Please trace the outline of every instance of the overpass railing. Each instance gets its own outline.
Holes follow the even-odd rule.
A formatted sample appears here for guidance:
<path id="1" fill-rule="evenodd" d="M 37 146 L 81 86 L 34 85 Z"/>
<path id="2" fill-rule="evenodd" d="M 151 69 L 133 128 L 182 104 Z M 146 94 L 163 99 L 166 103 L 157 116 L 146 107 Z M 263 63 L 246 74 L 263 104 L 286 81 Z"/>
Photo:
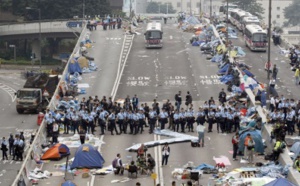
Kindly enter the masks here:
<path id="1" fill-rule="evenodd" d="M 46 126 L 47 125 L 45 119 L 44 119 L 41 124 L 31 146 L 30 147 L 21 167 L 13 183 L 12 182 L 12 186 L 17 186 L 19 182 L 23 182 L 27 185 L 28 185 L 30 181 L 28 178 L 30 170 L 33 170 L 38 165 L 38 161 L 40 161 L 40 156 L 42 153 L 42 145 L 47 143 Z M 88 32 L 87 28 L 84 25 L 84 29 L 83 29 L 75 47 L 72 53 L 64 70 L 61 78 L 58 85 L 57 86 L 54 95 L 51 100 L 48 106 L 50 108 L 49 109 L 53 110 L 57 104 L 59 100 L 59 87 L 64 85 L 66 84 L 66 80 L 68 73 L 68 66 L 73 59 L 74 54 L 78 54 L 80 49 L 80 43 L 85 40 L 85 38 Z"/>

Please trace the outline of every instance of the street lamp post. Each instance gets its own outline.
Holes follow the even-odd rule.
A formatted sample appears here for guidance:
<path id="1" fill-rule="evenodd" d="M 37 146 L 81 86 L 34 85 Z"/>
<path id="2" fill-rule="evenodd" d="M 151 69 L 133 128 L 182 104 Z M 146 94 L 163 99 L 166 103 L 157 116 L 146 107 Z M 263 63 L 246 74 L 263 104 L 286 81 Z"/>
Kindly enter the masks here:
<path id="1" fill-rule="evenodd" d="M 268 19 L 269 19 L 268 22 L 268 48 L 267 65 L 267 82 L 268 80 L 267 85 L 267 98 L 269 101 L 270 93 L 269 81 L 270 79 L 270 73 L 271 57 L 271 16 L 272 4 L 272 0 L 269 0 L 269 10 L 268 14 L 269 12 Z M 267 107 L 268 109 L 270 104 L 268 102 Z"/>
<path id="2" fill-rule="evenodd" d="M 14 48 L 14 61 L 16 64 L 16 45 L 9 45 L 10 48 Z"/>
<path id="3" fill-rule="evenodd" d="M 27 10 L 37 10 L 39 15 L 39 59 L 40 67 L 41 69 L 42 61 L 42 50 L 41 43 L 42 39 L 41 30 L 41 10 L 40 8 L 36 8 L 26 7 Z"/>

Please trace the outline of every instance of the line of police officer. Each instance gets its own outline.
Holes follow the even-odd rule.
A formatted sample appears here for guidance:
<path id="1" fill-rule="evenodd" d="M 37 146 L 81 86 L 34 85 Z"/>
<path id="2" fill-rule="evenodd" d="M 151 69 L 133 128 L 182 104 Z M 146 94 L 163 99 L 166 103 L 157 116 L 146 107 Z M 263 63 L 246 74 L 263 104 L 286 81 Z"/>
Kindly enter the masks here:
<path id="1" fill-rule="evenodd" d="M 297 103 L 292 99 L 287 99 L 283 96 L 279 97 L 271 97 L 270 102 L 271 111 L 269 115 L 270 123 L 274 123 L 272 124 L 279 123 L 286 124 L 286 131 L 288 135 L 293 135 L 295 132 L 295 125 L 297 125 L 299 129 L 300 127 L 300 107 L 299 103 Z M 300 130 L 298 135 L 300 136 Z"/>

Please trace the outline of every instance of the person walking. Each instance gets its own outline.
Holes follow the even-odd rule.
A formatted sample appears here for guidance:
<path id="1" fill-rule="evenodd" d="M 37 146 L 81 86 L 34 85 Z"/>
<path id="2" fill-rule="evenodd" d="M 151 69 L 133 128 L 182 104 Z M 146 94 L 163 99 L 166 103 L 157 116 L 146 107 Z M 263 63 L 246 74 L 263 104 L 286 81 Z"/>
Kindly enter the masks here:
<path id="1" fill-rule="evenodd" d="M 226 102 L 226 92 L 225 94 L 223 87 L 221 91 L 219 94 L 218 99 L 219 97 L 219 101 L 222 105 L 223 104 Z"/>
<path id="2" fill-rule="evenodd" d="M 239 159 L 236 158 L 238 150 L 239 138 L 239 134 L 237 131 L 236 133 L 232 138 L 233 152 L 233 161 L 237 161 Z"/>
<path id="3" fill-rule="evenodd" d="M 2 139 L 1 147 L 2 155 L 2 160 L 4 161 L 6 157 L 6 160 L 8 160 L 7 152 L 8 150 L 8 144 L 4 136 Z"/>
<path id="4" fill-rule="evenodd" d="M 165 162 L 165 165 L 167 165 L 169 156 L 170 154 L 170 146 L 169 148 L 168 143 L 165 143 L 165 144 L 162 149 L 162 166 L 163 166 Z"/>

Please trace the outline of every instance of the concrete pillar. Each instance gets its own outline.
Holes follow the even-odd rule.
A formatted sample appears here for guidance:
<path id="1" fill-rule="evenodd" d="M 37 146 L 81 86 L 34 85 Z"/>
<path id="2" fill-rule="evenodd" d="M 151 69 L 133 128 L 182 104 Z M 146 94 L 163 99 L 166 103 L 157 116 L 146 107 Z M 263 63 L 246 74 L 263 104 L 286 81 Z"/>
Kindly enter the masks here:
<path id="1" fill-rule="evenodd" d="M 32 45 L 32 53 L 36 54 L 35 55 L 35 59 L 38 60 L 40 59 L 40 52 L 41 48 L 39 46 L 39 40 L 38 39 L 34 39 L 32 42 L 31 47 Z"/>

